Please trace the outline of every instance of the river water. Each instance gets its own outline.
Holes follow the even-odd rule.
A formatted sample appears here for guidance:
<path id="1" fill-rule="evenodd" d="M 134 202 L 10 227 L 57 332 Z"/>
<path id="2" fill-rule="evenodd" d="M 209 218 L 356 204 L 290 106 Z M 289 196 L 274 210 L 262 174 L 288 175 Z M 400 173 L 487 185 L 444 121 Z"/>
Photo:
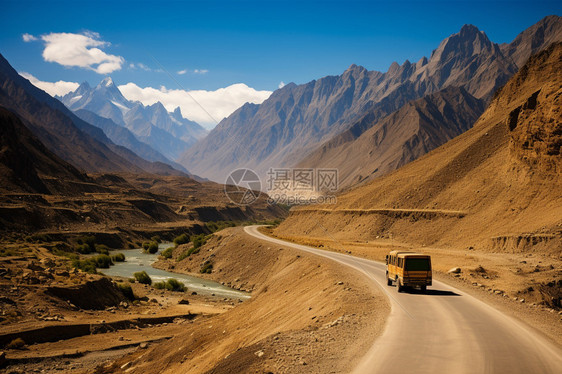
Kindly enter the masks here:
<path id="1" fill-rule="evenodd" d="M 135 272 L 145 271 L 151 278 L 153 283 L 173 278 L 183 283 L 188 289 L 189 293 L 194 291 L 203 295 L 212 295 L 229 298 L 246 299 L 250 298 L 249 294 L 244 292 L 232 289 L 213 281 L 183 274 L 174 273 L 152 267 L 151 265 L 158 259 L 160 252 L 172 246 L 174 243 L 160 243 L 158 253 L 154 254 L 145 253 L 141 248 L 121 251 L 126 257 L 126 262 L 117 262 L 108 269 L 99 269 L 104 275 L 131 278 Z"/>

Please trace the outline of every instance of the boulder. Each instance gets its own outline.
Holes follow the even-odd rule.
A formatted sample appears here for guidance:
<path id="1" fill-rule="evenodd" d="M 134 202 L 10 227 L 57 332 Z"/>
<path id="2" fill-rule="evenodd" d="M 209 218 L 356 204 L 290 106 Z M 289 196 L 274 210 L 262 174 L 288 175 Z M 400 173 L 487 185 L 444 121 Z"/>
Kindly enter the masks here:
<path id="1" fill-rule="evenodd" d="M 453 274 L 457 274 L 461 273 L 461 268 L 459 267 L 455 267 L 451 269 L 448 272 L 448 273 Z"/>

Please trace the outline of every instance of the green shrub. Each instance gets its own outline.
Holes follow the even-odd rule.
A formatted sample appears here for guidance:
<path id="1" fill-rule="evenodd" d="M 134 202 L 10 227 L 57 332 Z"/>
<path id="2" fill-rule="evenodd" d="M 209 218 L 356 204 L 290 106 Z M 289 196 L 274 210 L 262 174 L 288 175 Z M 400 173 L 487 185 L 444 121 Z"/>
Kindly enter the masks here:
<path id="1" fill-rule="evenodd" d="M 8 349 L 20 349 L 24 347 L 25 345 L 25 343 L 23 339 L 21 338 L 15 338 L 17 339 L 13 339 L 6 347 Z"/>
<path id="2" fill-rule="evenodd" d="M 172 257 L 174 248 L 172 247 L 170 247 L 161 252 L 161 254 L 164 258 L 169 259 Z"/>
<path id="3" fill-rule="evenodd" d="M 142 284 L 146 284 L 150 285 L 152 284 L 152 280 L 148 274 L 147 275 L 146 271 L 140 271 L 142 272 L 137 272 L 133 274 L 133 275 L 136 280 L 137 281 Z"/>
<path id="4" fill-rule="evenodd" d="M 157 253 L 158 249 L 158 242 L 154 241 L 150 241 L 152 242 L 145 242 L 143 243 L 143 247 L 144 251 L 150 253 L 150 254 L 154 254 Z"/>
<path id="5" fill-rule="evenodd" d="M 80 244 L 87 244 L 90 248 L 94 249 L 95 247 L 95 237 L 93 236 L 82 236 L 77 239 L 77 243 Z"/>
<path id="6" fill-rule="evenodd" d="M 133 292 L 131 285 L 127 283 L 117 283 L 116 285 L 119 290 L 120 290 L 122 294 L 130 300 L 135 300 L 136 298 Z"/>
<path id="7" fill-rule="evenodd" d="M 153 287 L 156 289 L 165 289 L 166 287 L 166 283 L 162 281 L 158 282 L 157 282 L 153 284 Z"/>
<path id="8" fill-rule="evenodd" d="M 210 221 L 205 224 L 208 230 L 212 232 L 216 232 L 224 229 L 230 227 L 235 227 L 236 223 L 232 221 L 221 221 L 213 222 L 215 221 Z"/>
<path id="9" fill-rule="evenodd" d="M 176 247 L 182 244 L 185 244 L 189 242 L 190 240 L 189 235 L 185 233 L 176 237 L 173 241 L 173 242 Z"/>
<path id="10" fill-rule="evenodd" d="M 86 258 L 88 259 L 81 260 L 75 256 L 72 256 L 71 259 L 72 259 L 71 266 L 75 268 L 80 269 L 85 272 L 96 274 L 96 268 L 109 268 L 113 263 L 110 257 L 106 255 L 101 254 L 94 257 Z"/>
<path id="11" fill-rule="evenodd" d="M 95 251 L 98 253 L 108 255 L 109 253 L 109 249 L 106 245 L 102 244 L 98 245 L 95 245 Z"/>
<path id="12" fill-rule="evenodd" d="M 102 254 L 101 254 L 94 257 L 93 258 L 96 267 L 99 268 L 109 268 L 113 263 L 111 259 L 108 255 Z"/>
<path id="13" fill-rule="evenodd" d="M 178 257 L 176 261 L 179 262 L 183 260 L 188 257 L 188 251 L 185 251 L 181 253 Z"/>
<path id="14" fill-rule="evenodd" d="M 203 245 L 205 244 L 209 237 L 204 234 L 201 234 L 194 236 L 190 239 L 193 243 L 193 249 L 197 249 Z"/>
<path id="15" fill-rule="evenodd" d="M 209 261 L 206 261 L 202 266 L 200 270 L 200 273 L 204 274 L 206 273 L 210 274 L 211 273 L 213 268 L 213 264 Z"/>
<path id="16" fill-rule="evenodd" d="M 124 262 L 125 260 L 125 255 L 122 253 L 118 253 L 111 256 L 112 261 L 117 262 Z"/>
<path id="17" fill-rule="evenodd" d="M 158 243 L 161 243 L 161 239 L 160 236 L 156 235 L 156 236 L 151 237 L 151 241 L 154 241 Z"/>
<path id="18" fill-rule="evenodd" d="M 164 281 L 154 283 L 153 287 L 157 289 L 166 289 L 170 291 L 183 292 L 187 289 L 186 288 L 184 284 L 173 278 L 171 278 L 164 282 Z"/>
<path id="19" fill-rule="evenodd" d="M 88 254 L 92 252 L 92 250 L 88 244 L 78 244 L 75 248 L 76 252 L 80 253 L 81 254 Z"/>
<path id="20" fill-rule="evenodd" d="M 171 278 L 166 281 L 166 289 L 172 291 L 176 291 L 181 292 L 185 291 L 186 288 L 184 284 L 173 278 Z"/>
<path id="21" fill-rule="evenodd" d="M 83 260 L 77 259 L 73 259 L 71 263 L 72 268 L 76 268 L 88 273 L 94 274 L 97 272 L 96 269 L 95 263 L 90 259 Z"/>

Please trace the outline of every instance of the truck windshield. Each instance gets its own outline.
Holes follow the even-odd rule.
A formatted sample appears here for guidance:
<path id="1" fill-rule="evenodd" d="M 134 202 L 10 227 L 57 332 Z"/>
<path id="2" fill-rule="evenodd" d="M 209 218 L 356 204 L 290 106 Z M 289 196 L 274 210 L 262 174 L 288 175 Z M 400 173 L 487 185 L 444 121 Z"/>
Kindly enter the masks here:
<path id="1" fill-rule="evenodd" d="M 408 271 L 427 271 L 431 270 L 430 267 L 430 262 L 428 258 L 406 258 L 405 266 L 405 270 Z"/>

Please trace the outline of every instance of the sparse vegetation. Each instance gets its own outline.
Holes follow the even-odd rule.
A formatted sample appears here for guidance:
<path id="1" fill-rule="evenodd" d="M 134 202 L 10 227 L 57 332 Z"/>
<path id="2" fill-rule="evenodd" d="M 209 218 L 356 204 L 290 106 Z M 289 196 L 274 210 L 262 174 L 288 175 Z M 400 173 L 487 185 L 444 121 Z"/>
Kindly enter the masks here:
<path id="1" fill-rule="evenodd" d="M 205 224 L 205 225 L 209 231 L 213 232 L 213 233 L 224 229 L 230 227 L 235 227 L 236 223 L 232 221 L 219 221 L 213 222 L 215 221 L 210 221 Z"/>
<path id="2" fill-rule="evenodd" d="M 85 259 L 80 259 L 76 257 L 71 257 L 72 260 L 71 265 L 73 267 L 81 270 L 88 273 L 96 274 L 96 268 L 108 268 L 113 264 L 112 259 L 107 255 L 101 254 L 96 256 Z"/>
<path id="3" fill-rule="evenodd" d="M 157 289 L 166 289 L 172 291 L 180 292 L 184 292 L 186 289 L 185 285 L 177 280 L 173 278 L 172 278 L 165 281 L 157 282 L 152 286 Z"/>
<path id="4" fill-rule="evenodd" d="M 133 292 L 131 285 L 128 283 L 116 283 L 116 287 L 120 290 L 122 294 L 130 300 L 135 300 L 136 298 Z"/>
<path id="5" fill-rule="evenodd" d="M 190 240 L 193 244 L 193 246 L 179 255 L 177 259 L 178 262 L 190 256 L 199 252 L 200 251 L 200 247 L 204 245 L 211 236 L 211 235 L 200 234 L 191 237 Z"/>
<path id="6" fill-rule="evenodd" d="M 154 241 L 149 241 L 151 242 L 144 242 L 142 248 L 143 246 L 144 251 L 150 253 L 150 254 L 154 254 L 157 253 L 158 249 L 158 242 Z"/>
<path id="7" fill-rule="evenodd" d="M 173 253 L 174 247 L 170 247 L 161 252 L 161 254 L 164 258 L 169 259 L 172 257 Z"/>
<path id="8" fill-rule="evenodd" d="M 119 253 L 112 255 L 111 258 L 113 262 L 124 262 L 125 260 L 125 255 L 122 253 Z"/>
<path id="9" fill-rule="evenodd" d="M 160 236 L 156 235 L 151 237 L 151 241 L 154 241 L 158 243 L 161 243 L 161 239 Z"/>
<path id="10" fill-rule="evenodd" d="M 95 251 L 98 253 L 108 255 L 109 253 L 109 249 L 106 245 L 100 244 L 101 245 L 96 244 L 95 247 Z"/>
<path id="11" fill-rule="evenodd" d="M 200 273 L 205 274 L 205 273 L 209 274 L 211 273 L 213 268 L 213 264 L 209 261 L 205 261 L 202 266 L 200 270 Z"/>
<path id="12" fill-rule="evenodd" d="M 190 240 L 190 238 L 188 234 L 184 233 L 176 237 L 173 241 L 175 247 L 179 246 L 179 245 L 188 243 Z"/>
<path id="13" fill-rule="evenodd" d="M 209 238 L 211 236 L 207 236 L 204 234 L 198 234 L 200 235 L 193 236 L 191 239 L 191 240 L 193 244 L 193 248 L 194 250 L 198 250 L 202 245 L 204 245 Z M 195 253 L 197 252 L 193 252 L 191 253 Z"/>
<path id="14" fill-rule="evenodd" d="M 137 272 L 133 274 L 133 275 L 137 282 L 144 284 L 150 285 L 152 284 L 152 280 L 148 274 L 147 275 L 146 271 L 140 271 L 142 272 Z"/>

